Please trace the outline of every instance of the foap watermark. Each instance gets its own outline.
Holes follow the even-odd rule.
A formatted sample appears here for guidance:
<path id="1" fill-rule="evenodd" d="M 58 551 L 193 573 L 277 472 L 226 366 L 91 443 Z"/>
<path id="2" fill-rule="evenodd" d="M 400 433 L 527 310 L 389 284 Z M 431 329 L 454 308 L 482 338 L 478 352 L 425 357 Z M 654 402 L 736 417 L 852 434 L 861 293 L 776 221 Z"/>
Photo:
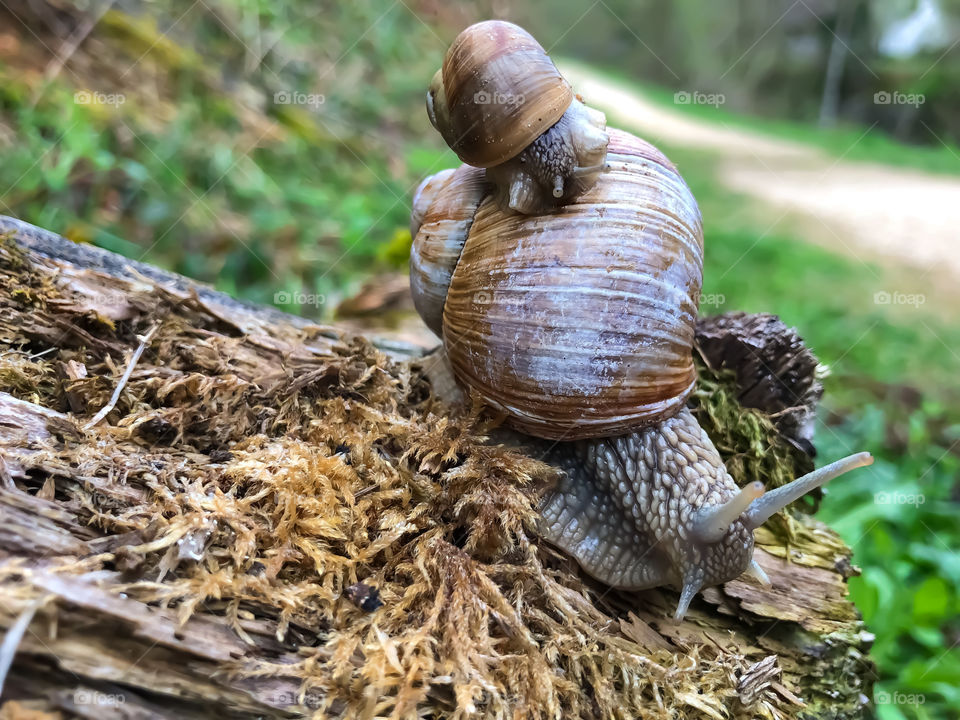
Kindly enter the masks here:
<path id="1" fill-rule="evenodd" d="M 274 305 L 289 306 L 293 305 L 302 306 L 320 306 L 325 304 L 326 300 L 325 295 L 297 292 L 279 291 L 274 294 Z"/>
<path id="2" fill-rule="evenodd" d="M 525 101 L 525 96 L 521 94 L 504 93 L 496 92 L 479 91 L 474 94 L 474 103 L 481 105 L 522 105 Z"/>
<path id="3" fill-rule="evenodd" d="M 488 305 L 493 302 L 493 293 L 485 290 L 474 292 L 473 299 L 474 304 L 481 305 Z"/>
<path id="4" fill-rule="evenodd" d="M 892 693 L 884 691 L 877 691 L 875 695 L 875 701 L 877 705 L 909 705 L 916 706 L 925 704 L 925 695 L 917 693 L 904 693 L 896 691 Z"/>
<path id="5" fill-rule="evenodd" d="M 97 91 L 82 90 L 74 93 L 74 103 L 84 105 L 106 105 L 118 107 L 126 102 L 126 98 L 124 94 L 120 93 L 104 93 Z"/>
<path id="6" fill-rule="evenodd" d="M 127 503 L 120 499 L 106 494 L 100 491 L 94 491 L 90 496 L 90 500 L 95 507 L 101 510 L 121 509 L 127 507 Z"/>
<path id="7" fill-rule="evenodd" d="M 724 305 L 726 301 L 725 295 L 717 293 L 712 294 L 701 294 L 699 298 L 699 307 L 718 307 Z"/>
<path id="8" fill-rule="evenodd" d="M 314 710 L 318 709 L 322 706 L 321 698 L 314 693 L 309 693 L 302 697 L 297 692 L 289 691 L 279 691 L 269 695 L 265 698 L 273 707 L 285 707 L 296 706 L 305 707 Z"/>
<path id="9" fill-rule="evenodd" d="M 925 504 L 925 496 L 920 493 L 890 492 L 879 492 L 874 494 L 874 503 L 880 505 L 912 505 L 916 507 Z"/>
<path id="10" fill-rule="evenodd" d="M 707 105 L 715 107 L 725 104 L 725 95 L 720 93 L 706 93 L 698 91 L 677 91 L 674 96 L 674 103 L 678 105 Z"/>
<path id="11" fill-rule="evenodd" d="M 124 694 L 120 693 L 105 693 L 94 690 L 78 688 L 74 691 L 73 698 L 74 705 L 78 706 L 115 707 L 124 704 L 126 700 Z"/>
<path id="12" fill-rule="evenodd" d="M 917 308 L 925 304 L 926 298 L 924 294 L 912 293 L 881 291 L 874 292 L 873 300 L 876 305 L 905 305 Z"/>
<path id="13" fill-rule="evenodd" d="M 124 307 L 129 305 L 130 301 L 129 297 L 121 293 L 105 293 L 107 294 L 96 293 L 96 294 L 84 296 L 86 304 L 102 307 Z"/>
<path id="14" fill-rule="evenodd" d="M 299 698 L 297 693 L 292 691 L 287 692 L 281 691 L 267 696 L 266 700 L 276 707 L 282 707 L 296 705 L 299 703 Z"/>
<path id="15" fill-rule="evenodd" d="M 879 105 L 908 105 L 917 107 L 925 103 L 925 95 L 921 93 L 905 93 L 897 91 L 879 91 L 874 94 L 874 104 Z"/>
<path id="16" fill-rule="evenodd" d="M 297 92 L 298 91 L 279 91 L 274 94 L 274 105 L 305 105 L 315 108 L 325 104 L 325 95 L 321 94 Z"/>

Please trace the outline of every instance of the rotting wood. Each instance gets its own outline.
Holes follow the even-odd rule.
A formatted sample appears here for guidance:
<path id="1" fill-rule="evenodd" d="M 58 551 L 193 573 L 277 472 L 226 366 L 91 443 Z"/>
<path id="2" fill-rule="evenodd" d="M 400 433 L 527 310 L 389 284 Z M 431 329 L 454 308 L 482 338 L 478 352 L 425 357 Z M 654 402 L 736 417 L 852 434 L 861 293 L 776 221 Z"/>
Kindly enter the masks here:
<path id="1" fill-rule="evenodd" d="M 488 510 L 464 495 L 467 511 L 444 504 L 442 493 L 486 453 L 464 438 L 473 423 L 442 425 L 451 408 L 430 397 L 422 366 L 436 364 L 417 347 L 383 340 L 378 347 L 396 363 L 385 364 L 335 329 L 237 301 L 188 280 L 2 217 L 0 226 L 16 243 L 0 265 L 0 449 L 8 486 L 0 490 L 0 627 L 9 629 L 32 604 L 41 603 L 7 678 L 3 698 L 39 710 L 89 717 L 293 717 L 311 713 L 327 699 L 323 687 L 341 692 L 329 713 L 355 712 L 350 688 L 364 689 L 396 663 L 408 673 L 412 641 L 389 622 L 409 601 L 404 593 L 417 583 L 436 583 L 436 595 L 459 591 L 448 578 L 461 575 L 476 584 L 470 597 L 495 606 L 505 588 L 523 588 L 513 601 L 546 604 L 523 616 L 508 606 L 495 607 L 490 626 L 499 643 L 538 655 L 562 678 L 564 655 L 599 646 L 639 685 L 633 701 L 650 703 L 648 713 L 692 717 L 857 717 L 870 690 L 869 638 L 846 596 L 846 579 L 855 572 L 848 550 L 830 530 L 803 515 L 791 520 L 789 552 L 776 524 L 759 532 L 757 558 L 774 583 L 767 589 L 743 578 L 706 591 L 682 624 L 669 619 L 675 599 L 669 591 L 616 592 L 580 576 L 568 558 L 528 537 L 505 557 L 483 555 L 487 546 L 506 542 L 494 531 L 469 552 L 456 547 L 445 523 L 465 511 L 478 527 Z M 368 616 L 335 594 L 322 602 L 290 592 L 330 593 L 322 578 L 286 580 L 279 570 L 307 551 L 251 545 L 262 560 L 242 569 L 251 579 L 237 597 L 168 596 L 172 588 L 231 570 L 231 540 L 203 524 L 221 499 L 217 491 L 266 492 L 265 485 L 228 486 L 259 468 L 281 469 L 295 460 L 342 479 L 346 513 L 359 503 L 397 513 L 384 492 L 438 498 L 421 506 L 439 517 L 392 515 L 376 526 L 367 559 L 339 573 L 383 585 L 385 607 Z M 699 321 L 698 344 L 708 367 L 734 370 L 741 401 L 768 413 L 788 442 L 800 452 L 820 390 L 814 374 L 816 360 L 790 331 L 771 316 L 728 315 Z M 427 415 L 416 432 L 439 437 L 438 449 L 409 457 L 381 436 L 366 449 L 334 444 L 334 431 L 292 406 L 331 396 L 329 423 L 366 423 L 387 429 L 410 413 Z M 80 428 L 110 397 L 141 332 L 159 319 L 164 324 L 104 423 L 85 434 Z M 440 548 L 446 579 L 424 564 L 410 587 L 388 581 L 417 539 L 418 553 Z M 447 672 L 432 677 L 417 700 L 441 716 L 460 702 Z M 584 654 L 582 679 L 608 677 L 610 685 L 583 690 L 581 715 L 621 693 L 618 675 L 586 672 L 602 655 Z M 362 644 L 349 652 L 331 640 L 374 618 L 389 630 L 368 628 L 382 648 Z M 235 412 L 239 397 L 260 408 L 228 429 L 216 425 L 217 401 Z M 316 542 L 340 542 L 334 516 L 306 518 Z M 549 634 L 555 616 L 576 623 L 577 650 Z M 399 385 L 411 409 L 390 410 L 390 396 L 377 403 L 370 396 Z M 381 487 L 362 477 L 377 468 L 396 477 Z M 266 437 L 252 447 L 233 440 L 235 434 Z M 521 462 L 520 457 L 489 450 L 496 463 Z M 530 567 L 543 573 L 531 584 Z"/>

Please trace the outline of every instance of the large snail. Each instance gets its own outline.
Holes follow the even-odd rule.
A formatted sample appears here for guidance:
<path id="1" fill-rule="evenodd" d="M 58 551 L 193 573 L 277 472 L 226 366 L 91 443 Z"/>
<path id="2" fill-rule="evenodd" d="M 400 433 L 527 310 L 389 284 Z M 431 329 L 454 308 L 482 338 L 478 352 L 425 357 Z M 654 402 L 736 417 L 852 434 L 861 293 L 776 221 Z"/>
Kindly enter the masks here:
<path id="1" fill-rule="evenodd" d="M 768 582 L 753 558 L 753 530 L 797 498 L 844 472 L 873 462 L 868 453 L 855 454 L 767 493 L 759 481 L 738 489 L 711 441 L 684 404 L 697 379 L 691 354 L 702 278 L 703 242 L 701 217 L 691 192 L 670 162 L 653 146 L 627 133 L 610 128 L 605 164 L 595 183 L 572 202 L 541 215 L 522 215 L 503 210 L 484 171 L 465 165 L 429 178 L 418 189 L 414 204 L 411 287 L 416 306 L 428 326 L 441 336 L 456 379 L 505 415 L 512 426 L 525 434 L 553 440 L 546 458 L 566 472 L 543 501 L 540 532 L 574 557 L 587 572 L 610 586 L 635 589 L 672 585 L 682 592 L 675 616 L 682 619 L 696 593 L 703 587 L 725 582 L 751 569 L 761 582 Z"/>
<path id="2" fill-rule="evenodd" d="M 602 167 L 607 145 L 604 114 L 588 108 L 574 96 L 572 89 L 536 40 L 522 28 L 505 21 L 485 21 L 468 27 L 452 42 L 426 96 L 429 119 L 451 149 L 466 163 L 487 170 L 487 176 L 497 188 L 500 205 L 522 213 L 536 213 L 570 201 L 593 184 Z"/>

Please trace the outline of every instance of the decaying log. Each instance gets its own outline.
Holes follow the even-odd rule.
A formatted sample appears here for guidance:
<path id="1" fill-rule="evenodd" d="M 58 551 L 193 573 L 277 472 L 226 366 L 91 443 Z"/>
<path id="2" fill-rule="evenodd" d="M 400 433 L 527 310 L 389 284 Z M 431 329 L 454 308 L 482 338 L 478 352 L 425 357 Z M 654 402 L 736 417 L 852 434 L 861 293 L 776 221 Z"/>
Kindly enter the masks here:
<path id="1" fill-rule="evenodd" d="M 616 592 L 582 577 L 570 561 L 525 534 L 524 524 L 498 525 L 521 505 L 505 484 L 474 507 L 468 491 L 498 473 L 536 480 L 537 463 L 473 439 L 485 426 L 434 397 L 429 380 L 439 361 L 423 348 L 382 338 L 371 345 L 274 309 L 240 302 L 179 276 L 59 237 L 8 217 L 0 220 L 0 360 L 0 629 L 10 629 L 24 613 L 36 612 L 3 685 L 4 718 L 28 711 L 99 718 L 299 717 L 315 712 L 350 717 L 445 715 L 470 706 L 478 716 L 599 716 L 616 706 L 621 717 L 858 717 L 871 687 L 870 640 L 846 594 L 846 579 L 857 571 L 842 540 L 816 520 L 797 514 L 778 528 L 758 530 L 757 559 L 773 581 L 769 588 L 742 578 L 705 592 L 681 624 L 670 619 L 675 598 L 669 591 Z M 700 321 L 696 341 L 706 369 L 731 372 L 741 406 L 762 412 L 801 465 L 812 450 L 812 417 L 820 395 L 815 356 L 773 316 L 726 315 Z M 251 531 L 232 510 L 241 505 L 281 524 L 299 502 L 272 516 L 261 503 L 282 495 L 285 485 L 328 478 L 345 506 L 299 520 L 294 547 L 271 547 L 270 534 Z M 442 642 L 454 629 L 458 596 L 488 617 L 471 631 L 497 638 L 490 650 L 518 677 L 530 672 L 531 706 L 496 671 L 474 688 Z M 144 330 L 161 327 L 102 424 L 82 428 L 110 399 Z M 370 613 L 351 604 L 345 585 L 360 579 L 380 588 L 385 607 Z M 329 577 L 289 568 L 328 562 Z M 430 656 L 438 665 L 415 682 L 405 683 Z M 378 508 L 391 516 L 365 520 L 358 508 Z M 463 504 L 445 498 L 446 487 L 464 492 Z M 421 622 L 431 639 L 421 645 L 414 636 Z M 391 437 L 392 428 L 409 421 L 413 430 Z M 344 644 L 353 631 L 370 643 Z M 355 537 L 348 523 L 369 522 Z M 414 699 L 386 698 L 391 688 Z M 491 516 L 490 533 L 476 535 Z M 289 473 L 274 486 L 271 473 Z"/>

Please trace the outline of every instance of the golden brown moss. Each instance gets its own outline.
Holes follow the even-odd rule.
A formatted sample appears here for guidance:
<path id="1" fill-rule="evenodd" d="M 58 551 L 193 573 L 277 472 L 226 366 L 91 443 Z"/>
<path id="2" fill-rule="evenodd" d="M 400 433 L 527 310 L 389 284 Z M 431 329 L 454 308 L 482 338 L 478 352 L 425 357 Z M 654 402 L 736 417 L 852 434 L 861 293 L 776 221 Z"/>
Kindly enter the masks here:
<path id="1" fill-rule="evenodd" d="M 40 290 L 30 297 L 8 291 L 0 295 L 0 331 L 10 351 L 0 357 L 2 386 L 49 408 L 86 407 L 85 419 L 106 403 L 131 351 L 147 328 L 160 325 L 154 341 L 135 369 L 114 411 L 81 442 L 47 444 L 29 456 L 31 467 L 56 480 L 51 495 L 111 541 L 100 556 L 59 559 L 61 572 L 117 571 L 123 579 L 112 588 L 149 603 L 175 608 L 181 625 L 197 614 L 223 615 L 245 640 L 244 619 L 273 622 L 277 638 L 298 648 L 300 663 L 278 665 L 265 652 L 252 664 L 223 667 L 224 672 L 300 678 L 303 703 L 322 714 L 344 717 L 499 717 L 504 718 L 777 717 L 789 702 L 773 691 L 760 692 L 746 705 L 736 698 L 739 674 L 755 660 L 713 644 L 651 643 L 616 617 L 605 591 L 585 582 L 567 560 L 534 535 L 537 499 L 555 471 L 517 451 L 486 443 L 479 407 L 455 415 L 436 401 L 417 366 L 392 361 L 363 339 L 352 339 L 318 354 L 303 350 L 312 340 L 307 330 L 260 337 L 235 332 L 195 301 L 158 290 L 148 304 L 131 299 L 132 314 L 112 324 L 92 321 L 74 286 L 54 283 L 51 269 L 30 268 Z M 753 476 L 778 484 L 788 479 L 798 459 L 781 447 L 769 420 L 736 407 L 721 378 L 705 378 L 697 395 L 697 410 L 738 478 Z M 368 613 L 349 600 L 347 588 L 361 581 L 377 589 L 384 606 Z M 0 289 L 24 271 L 24 259 L 5 244 L 0 246 Z M 49 383 L 66 361 L 82 365 L 86 376 Z M 23 489 L 36 491 L 33 476 L 25 477 Z"/>

